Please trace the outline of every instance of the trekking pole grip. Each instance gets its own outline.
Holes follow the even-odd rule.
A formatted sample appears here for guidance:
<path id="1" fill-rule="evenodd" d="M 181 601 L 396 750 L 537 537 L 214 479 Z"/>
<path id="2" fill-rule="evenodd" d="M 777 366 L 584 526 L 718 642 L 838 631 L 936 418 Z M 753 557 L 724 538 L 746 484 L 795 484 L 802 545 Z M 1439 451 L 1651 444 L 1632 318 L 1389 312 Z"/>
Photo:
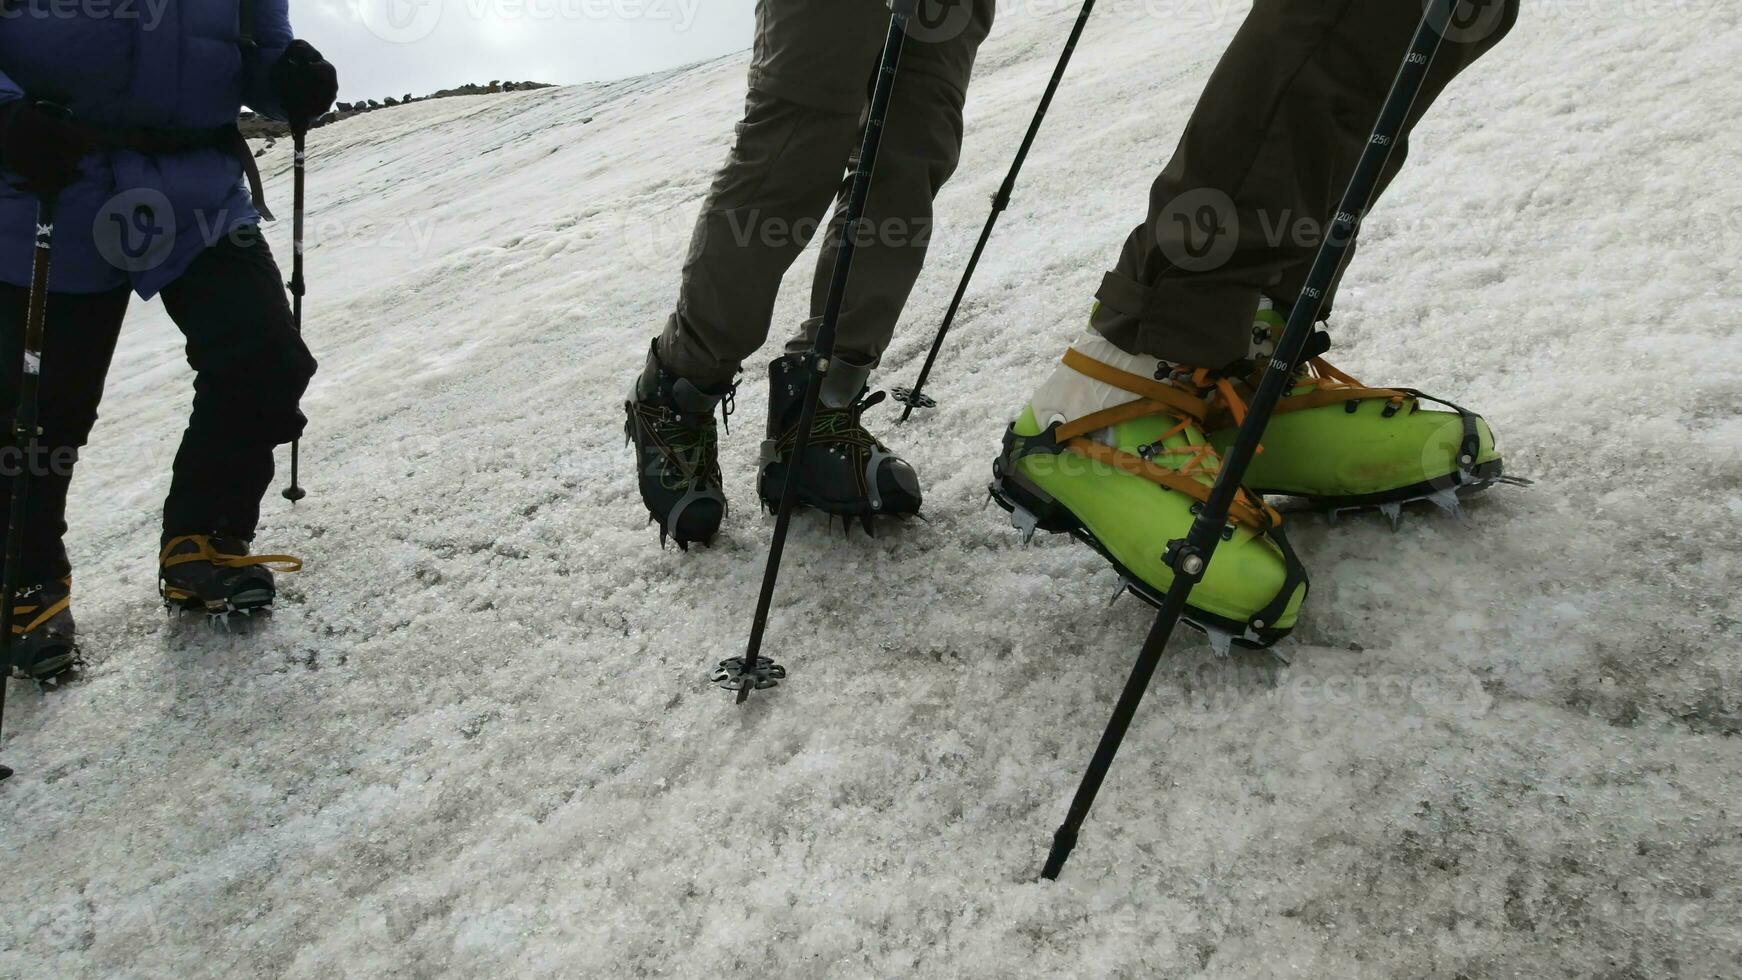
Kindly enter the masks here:
<path id="1" fill-rule="evenodd" d="M 305 262 L 306 172 L 306 137 L 310 127 L 308 120 L 292 120 L 293 148 L 293 237 L 292 274 L 287 286 L 292 298 L 292 315 L 295 331 L 300 337 L 303 332 L 303 309 L 306 292 Z M 281 496 L 294 505 L 309 496 L 300 481 L 300 436 L 291 445 L 291 472 L 289 485 L 283 489 Z"/>

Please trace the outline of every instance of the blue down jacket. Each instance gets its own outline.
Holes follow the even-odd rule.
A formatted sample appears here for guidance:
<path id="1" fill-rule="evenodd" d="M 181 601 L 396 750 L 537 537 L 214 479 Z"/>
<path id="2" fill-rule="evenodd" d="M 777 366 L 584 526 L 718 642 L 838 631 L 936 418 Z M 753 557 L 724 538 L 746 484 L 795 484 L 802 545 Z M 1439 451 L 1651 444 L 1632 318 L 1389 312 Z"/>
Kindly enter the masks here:
<path id="1" fill-rule="evenodd" d="M 52 101 L 69 109 L 77 121 L 99 127 L 189 130 L 218 128 L 234 122 L 243 104 L 275 119 L 284 116 L 269 87 L 268 73 L 292 40 L 287 0 L 254 0 L 255 46 L 245 52 L 240 31 L 241 0 L 0 0 L 0 104 L 21 99 Z M 128 150 L 99 152 L 84 159 L 81 179 L 60 197 L 50 291 L 88 294 L 130 285 L 146 299 L 183 274 L 197 255 L 227 233 L 260 219 L 242 183 L 243 170 L 234 153 L 215 147 L 151 156 Z M 0 169 L 0 282 L 28 285 L 37 201 L 16 188 L 17 177 Z"/>

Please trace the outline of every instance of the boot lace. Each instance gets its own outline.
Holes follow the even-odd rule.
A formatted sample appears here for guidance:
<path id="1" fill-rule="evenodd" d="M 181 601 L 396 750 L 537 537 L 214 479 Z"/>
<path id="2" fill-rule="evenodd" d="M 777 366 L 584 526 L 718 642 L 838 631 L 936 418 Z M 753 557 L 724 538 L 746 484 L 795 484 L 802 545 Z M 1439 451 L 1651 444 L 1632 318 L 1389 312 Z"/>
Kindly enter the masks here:
<path id="1" fill-rule="evenodd" d="M 862 420 L 865 412 L 887 400 L 887 392 L 878 391 L 860 397 L 845 406 L 835 407 L 819 404 L 811 435 L 810 445 L 836 444 L 864 450 L 888 451 L 886 447 L 864 427 Z M 790 449 L 796 441 L 798 428 L 795 423 L 782 437 L 779 445 L 782 450 Z"/>
<path id="2" fill-rule="evenodd" d="M 1221 458 L 1201 429 L 1210 409 L 1201 393 L 1232 391 L 1231 383 L 1208 370 L 1167 366 L 1154 379 L 1129 373 L 1089 357 L 1074 349 L 1067 350 L 1063 363 L 1079 373 L 1138 396 L 1136 400 L 1080 418 L 1056 429 L 1054 438 L 1069 450 L 1190 496 L 1200 503 L 1207 502 L 1216 475 L 1220 472 Z M 1160 437 L 1131 454 L 1099 444 L 1089 434 L 1107 427 L 1163 414 L 1176 420 Z M 1235 522 L 1263 532 L 1281 525 L 1281 516 L 1260 499 L 1241 489 L 1229 514 Z M 1166 465 L 1156 462 L 1163 457 L 1171 461 Z M 1181 445 L 1169 446 L 1168 441 L 1183 441 Z M 1238 410 L 1244 415 L 1244 402 Z"/>
<path id="3" fill-rule="evenodd" d="M 668 407 L 637 403 L 636 409 L 644 428 L 652 437 L 662 459 L 668 464 L 659 475 L 663 485 L 672 490 L 683 490 L 702 485 L 721 486 L 723 478 L 718 458 L 719 430 L 711 413 L 702 423 L 696 424 L 691 416 Z M 719 404 L 720 422 L 729 434 L 729 419 L 736 410 L 736 395 L 738 386 L 735 382 L 722 397 Z"/>

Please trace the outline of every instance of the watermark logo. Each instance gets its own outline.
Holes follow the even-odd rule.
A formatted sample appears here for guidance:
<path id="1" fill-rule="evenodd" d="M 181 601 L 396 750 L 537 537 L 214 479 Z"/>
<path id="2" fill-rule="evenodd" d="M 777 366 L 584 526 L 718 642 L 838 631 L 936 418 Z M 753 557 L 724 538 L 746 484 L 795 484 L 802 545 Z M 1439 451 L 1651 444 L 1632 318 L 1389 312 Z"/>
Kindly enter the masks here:
<path id="1" fill-rule="evenodd" d="M 919 0 L 914 14 L 907 24 L 907 36 L 916 41 L 933 44 L 957 39 L 964 34 L 972 22 L 974 13 L 972 0 Z"/>
<path id="2" fill-rule="evenodd" d="M 1234 254 L 1239 240 L 1239 216 L 1233 199 L 1226 193 L 1213 188 L 1199 188 L 1179 195 L 1169 202 L 1158 217 L 1155 227 L 1159 247 L 1170 262 L 1180 269 L 1191 272 L 1206 272 L 1222 267 Z"/>
<path id="3" fill-rule="evenodd" d="M 137 273 L 155 269 L 166 261 L 174 247 L 177 236 L 175 213 L 172 204 L 164 194 L 154 189 L 141 188 L 124 192 L 110 199 L 97 213 L 93 227 L 93 236 L 98 253 L 113 267 L 129 273 Z"/>
<path id="4" fill-rule="evenodd" d="M 697 222 L 698 203 L 686 202 L 674 207 L 668 207 L 651 214 L 631 214 L 622 220 L 618 233 L 624 253 L 642 269 L 668 272 L 698 256 L 705 247 L 708 239 L 707 222 Z"/>
<path id="5" fill-rule="evenodd" d="M 409 44 L 425 40 L 436 31 L 443 17 L 443 0 L 353 0 L 355 12 L 366 28 L 381 40 L 397 44 Z"/>
<path id="6" fill-rule="evenodd" d="M 1442 14 L 1434 17 L 1434 26 L 1449 42 L 1463 44 L 1476 44 L 1487 40 L 1499 32 L 1505 20 L 1507 4 L 1501 0 L 1460 0 L 1450 9 L 1449 16 Z M 1437 13 L 1439 0 L 1425 0 L 1425 10 L 1431 14 Z"/>

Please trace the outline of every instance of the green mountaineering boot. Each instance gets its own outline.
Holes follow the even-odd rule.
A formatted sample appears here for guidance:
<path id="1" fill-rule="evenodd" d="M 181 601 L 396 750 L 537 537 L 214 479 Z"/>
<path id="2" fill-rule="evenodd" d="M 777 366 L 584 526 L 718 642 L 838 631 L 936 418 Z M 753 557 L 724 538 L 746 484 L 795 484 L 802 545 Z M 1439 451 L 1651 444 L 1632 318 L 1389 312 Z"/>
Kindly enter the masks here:
<path id="1" fill-rule="evenodd" d="M 1200 428 L 1209 407 L 1203 396 L 1208 374 L 1125 353 L 1093 332 L 1065 354 L 1063 365 L 1038 392 L 1007 433 L 990 492 L 1028 540 L 1036 530 L 1071 534 L 1103 555 L 1122 577 L 1122 587 L 1158 606 L 1174 581 L 1166 557 L 1171 543 L 1185 538 L 1219 471 L 1222 460 Z M 1280 514 L 1244 492 L 1233 507 L 1222 544 L 1192 596 L 1184 618 L 1208 634 L 1219 652 L 1232 644 L 1267 647 L 1291 632 L 1308 589 L 1307 574 L 1282 533 Z"/>
<path id="2" fill-rule="evenodd" d="M 1329 337 L 1317 334 L 1290 393 L 1278 404 L 1258 453 L 1246 476 L 1246 485 L 1255 493 L 1295 496 L 1333 514 L 1376 507 L 1397 524 L 1404 503 L 1426 499 L 1455 514 L 1460 513 L 1459 497 L 1486 489 L 1505 478 L 1493 431 L 1481 417 L 1458 406 L 1411 389 L 1368 388 L 1323 360 Z M 1245 382 L 1249 392 L 1269 366 L 1269 354 L 1286 321 L 1279 311 L 1264 308 L 1255 324 L 1253 356 Z M 1209 439 L 1223 453 L 1237 434 L 1240 393 L 1231 391 L 1212 406 Z M 1425 408 L 1424 401 L 1442 405 L 1450 412 Z"/>

